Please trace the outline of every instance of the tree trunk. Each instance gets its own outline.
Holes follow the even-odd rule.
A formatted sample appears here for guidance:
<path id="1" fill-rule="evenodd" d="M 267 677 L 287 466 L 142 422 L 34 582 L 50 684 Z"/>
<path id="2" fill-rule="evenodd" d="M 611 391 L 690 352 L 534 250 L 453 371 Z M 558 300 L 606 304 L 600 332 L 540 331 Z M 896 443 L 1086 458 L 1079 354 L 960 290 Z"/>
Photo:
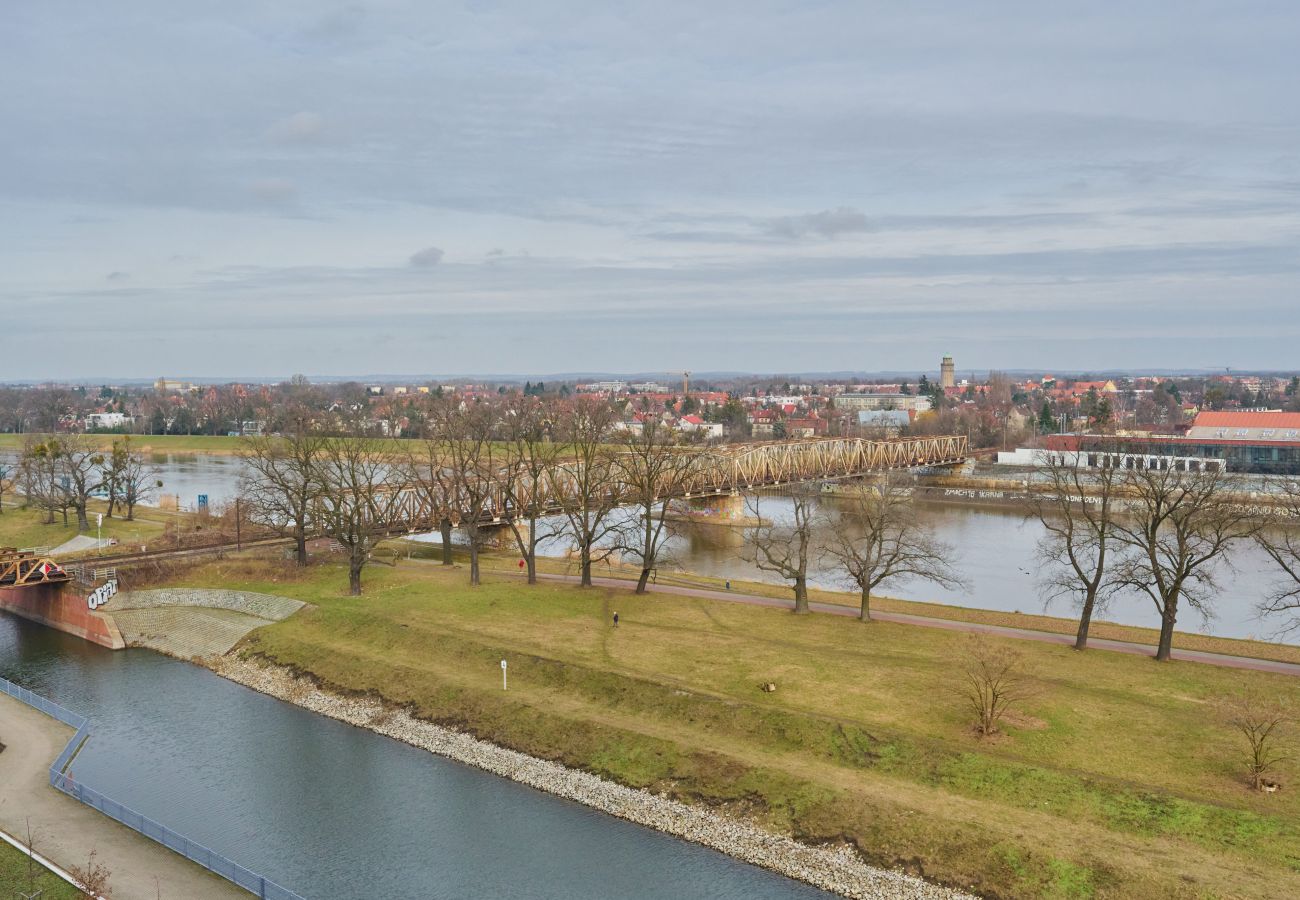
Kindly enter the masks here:
<path id="1" fill-rule="evenodd" d="M 1165 611 L 1162 615 L 1161 629 L 1157 651 L 1155 658 L 1158 662 L 1168 661 L 1171 657 L 1172 647 L 1172 640 L 1176 618 L 1176 606 L 1172 606 L 1170 601 L 1166 601 Z"/>
<path id="2" fill-rule="evenodd" d="M 451 540 L 452 534 L 452 522 L 448 519 L 443 519 L 440 523 L 440 530 L 442 542 L 442 565 L 447 566 L 453 565 L 452 546 Z"/>
<path id="3" fill-rule="evenodd" d="M 360 596 L 362 593 L 362 571 L 364 564 L 364 558 L 357 558 L 354 551 L 349 563 L 349 593 L 353 596 Z"/>
<path id="4" fill-rule="evenodd" d="M 1095 603 L 1096 591 L 1091 589 L 1087 592 L 1082 608 L 1074 646 L 1075 650 L 1081 651 L 1086 650 L 1091 617 Z"/>
<path id="5" fill-rule="evenodd" d="M 536 560 L 536 551 L 534 547 L 526 556 L 527 578 L 527 583 L 532 585 L 537 583 Z"/>
<path id="6" fill-rule="evenodd" d="M 133 500 L 132 502 L 127 503 L 127 521 L 134 521 L 134 508 L 135 504 Z"/>
<path id="7" fill-rule="evenodd" d="M 871 621 L 870 606 L 871 588 L 863 586 L 861 590 L 860 620 L 864 622 Z"/>
<path id="8" fill-rule="evenodd" d="M 295 529 L 296 557 L 298 567 L 306 567 L 308 563 L 308 559 L 306 545 L 306 537 L 304 528 Z"/>
<path id="9" fill-rule="evenodd" d="M 635 592 L 638 594 L 645 594 L 648 590 L 647 584 L 651 573 L 651 569 L 647 567 L 643 567 L 640 574 Z"/>
<path id="10" fill-rule="evenodd" d="M 83 503 L 76 506 L 78 529 L 79 532 L 89 530 L 89 525 L 86 507 Z"/>
<path id="11" fill-rule="evenodd" d="M 580 567 L 581 571 L 580 586 L 588 587 L 592 586 L 592 564 L 590 547 L 584 544 L 581 549 L 580 560 Z"/>
<path id="12" fill-rule="evenodd" d="M 795 606 L 793 611 L 797 614 L 808 614 L 810 611 L 808 600 L 806 577 L 801 575 L 796 578 L 794 585 Z"/>
<path id="13" fill-rule="evenodd" d="M 470 533 L 469 538 L 470 574 L 470 584 L 477 587 L 480 583 L 480 562 L 479 558 L 480 554 L 478 543 L 477 535 Z"/>

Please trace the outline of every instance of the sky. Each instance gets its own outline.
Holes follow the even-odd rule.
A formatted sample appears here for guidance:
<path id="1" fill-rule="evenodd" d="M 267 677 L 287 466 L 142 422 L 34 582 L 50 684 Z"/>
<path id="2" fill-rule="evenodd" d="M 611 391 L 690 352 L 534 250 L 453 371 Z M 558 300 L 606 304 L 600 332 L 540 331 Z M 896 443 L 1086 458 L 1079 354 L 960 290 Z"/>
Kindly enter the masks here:
<path id="1" fill-rule="evenodd" d="M 928 370 L 949 352 L 960 368 L 1300 368 L 1300 19 L 1293 2 L 882 3 L 803 0 L 464 3 L 196 0 L 0 3 L 0 380 L 435 373 Z"/>

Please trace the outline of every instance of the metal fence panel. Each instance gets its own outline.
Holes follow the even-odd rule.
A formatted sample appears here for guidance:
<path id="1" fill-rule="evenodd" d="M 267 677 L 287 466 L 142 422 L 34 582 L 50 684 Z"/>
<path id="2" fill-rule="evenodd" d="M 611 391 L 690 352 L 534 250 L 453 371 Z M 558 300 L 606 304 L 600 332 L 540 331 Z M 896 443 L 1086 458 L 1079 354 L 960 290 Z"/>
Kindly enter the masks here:
<path id="1" fill-rule="evenodd" d="M 95 790 L 77 782 L 66 770 L 72 758 L 89 735 L 89 720 L 1 677 L 0 691 L 76 729 L 72 738 L 50 767 L 49 782 L 51 786 L 169 849 L 179 853 L 197 864 L 266 900 L 306 900 L 301 896 L 254 872 Z"/>

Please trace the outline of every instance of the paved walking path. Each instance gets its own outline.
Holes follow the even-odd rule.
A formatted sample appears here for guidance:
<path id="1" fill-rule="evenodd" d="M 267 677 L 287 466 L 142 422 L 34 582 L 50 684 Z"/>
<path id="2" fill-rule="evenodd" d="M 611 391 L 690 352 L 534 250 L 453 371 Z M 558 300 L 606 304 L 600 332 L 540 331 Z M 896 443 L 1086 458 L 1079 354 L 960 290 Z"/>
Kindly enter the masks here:
<path id="1" fill-rule="evenodd" d="M 1073 645 L 1074 635 L 892 612 L 873 612 L 872 617 L 877 620 L 970 633 L 982 633 L 1063 645 Z M 1300 664 L 1185 649 L 1173 649 L 1172 659 L 1257 671 L 1277 673 L 1300 677 Z M 647 588 L 652 592 L 785 609 L 791 608 L 794 601 L 758 595 L 688 587 L 650 584 Z M 1135 643 L 1108 639 L 1090 638 L 1088 644 L 1090 648 L 1154 657 L 1155 647 Z M 854 617 L 858 615 L 858 608 L 812 601 L 810 608 L 817 612 Z M 606 577 L 593 577 L 593 584 L 605 587 L 630 589 L 634 586 L 628 580 Z M 577 575 L 539 574 L 538 579 L 575 583 L 580 580 Z"/>
<path id="2" fill-rule="evenodd" d="M 72 736 L 72 729 L 10 697 L 0 693 L 0 742 L 6 746 L 0 754 L 0 830 L 24 840 L 30 818 L 37 851 L 63 868 L 85 866 L 90 849 L 97 850 L 96 861 L 111 869 L 110 885 L 114 900 L 222 900 L 251 897 L 247 892 L 49 786 L 48 768 Z"/>

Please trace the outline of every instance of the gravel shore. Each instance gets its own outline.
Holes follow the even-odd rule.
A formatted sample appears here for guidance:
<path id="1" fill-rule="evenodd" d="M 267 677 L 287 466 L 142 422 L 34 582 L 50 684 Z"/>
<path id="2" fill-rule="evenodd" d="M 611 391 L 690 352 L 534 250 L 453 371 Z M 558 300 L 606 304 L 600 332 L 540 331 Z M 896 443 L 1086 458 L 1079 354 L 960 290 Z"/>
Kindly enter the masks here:
<path id="1" fill-rule="evenodd" d="M 375 699 L 347 697 L 323 691 L 307 679 L 294 676 L 288 669 L 225 656 L 206 660 L 212 670 L 229 679 L 276 698 L 514 780 L 619 817 L 712 848 L 736 858 L 844 896 L 864 900 L 974 900 L 970 894 L 931 884 L 907 874 L 866 865 L 850 848 L 811 847 L 744 822 L 643 791 L 622 786 L 599 777 L 478 740 L 472 736 L 420 721 Z"/>

